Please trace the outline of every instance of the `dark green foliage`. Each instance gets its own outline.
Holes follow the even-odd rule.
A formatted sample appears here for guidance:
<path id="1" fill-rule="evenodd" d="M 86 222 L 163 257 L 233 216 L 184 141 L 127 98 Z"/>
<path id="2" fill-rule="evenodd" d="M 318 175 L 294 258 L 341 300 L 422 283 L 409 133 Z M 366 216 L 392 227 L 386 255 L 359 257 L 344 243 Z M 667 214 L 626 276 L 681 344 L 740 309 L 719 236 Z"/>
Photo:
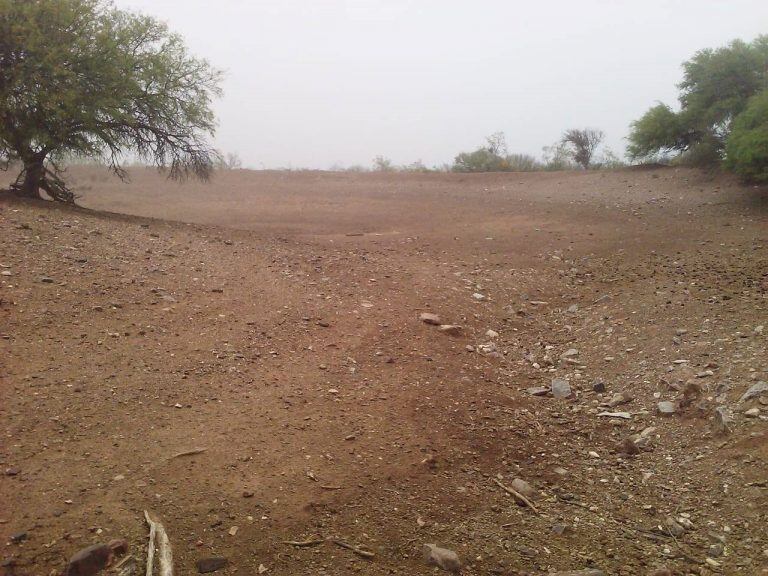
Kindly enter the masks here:
<path id="1" fill-rule="evenodd" d="M 698 165 L 718 163 L 722 159 L 728 138 L 735 119 L 746 107 L 750 98 L 768 86 L 768 36 L 761 36 L 749 43 L 737 40 L 724 47 L 699 51 L 688 61 L 683 64 L 684 78 L 680 85 L 680 112 L 675 112 L 667 105 L 657 104 L 632 125 L 629 138 L 628 155 L 635 160 L 648 160 L 671 153 L 682 154 L 681 160 Z"/>
<path id="2" fill-rule="evenodd" d="M 726 148 L 726 166 L 744 179 L 750 181 L 768 183 L 768 89 L 750 99 L 746 109 L 735 120 Z"/>
<path id="3" fill-rule="evenodd" d="M 171 177 L 178 178 L 190 175 L 207 178 L 217 156 L 206 140 L 216 126 L 210 107 L 211 98 L 219 93 L 220 74 L 205 61 L 190 56 L 180 37 L 169 32 L 165 25 L 151 18 L 117 10 L 102 0 L 0 0 L 0 159 L 20 161 L 24 168 L 16 187 L 26 195 L 37 196 L 41 187 L 57 200 L 72 201 L 72 196 L 57 175 L 56 160 L 72 155 L 101 158 L 117 174 L 123 176 L 122 162 L 127 152 L 157 166 L 167 168 Z"/>

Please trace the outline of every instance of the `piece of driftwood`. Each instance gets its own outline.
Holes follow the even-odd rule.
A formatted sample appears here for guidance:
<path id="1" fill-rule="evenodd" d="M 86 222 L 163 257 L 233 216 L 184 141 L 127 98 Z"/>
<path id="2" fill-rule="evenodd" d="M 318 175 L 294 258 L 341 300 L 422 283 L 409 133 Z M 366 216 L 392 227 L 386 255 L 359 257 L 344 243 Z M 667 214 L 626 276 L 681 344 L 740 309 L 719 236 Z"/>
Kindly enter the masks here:
<path id="1" fill-rule="evenodd" d="M 538 510 L 530 500 L 516 490 L 512 488 L 505 485 L 495 478 L 494 481 L 495 483 L 506 492 L 511 495 L 530 508 L 537 514 L 541 514 Z"/>
<path id="2" fill-rule="evenodd" d="M 325 539 L 309 539 L 304 541 L 283 541 L 283 544 L 289 545 L 297 547 L 309 547 L 321 544 L 325 542 Z"/>
<path id="3" fill-rule="evenodd" d="M 334 539 L 332 541 L 337 545 L 343 548 L 347 549 L 360 556 L 367 559 L 371 559 L 375 557 L 375 553 L 362 549 L 356 546 L 352 545 L 340 540 Z"/>
<path id="4" fill-rule="evenodd" d="M 199 454 L 205 452 L 208 448 L 196 448 L 184 451 L 175 454 L 170 457 L 169 460 L 181 457 L 194 455 Z"/>
<path id="5" fill-rule="evenodd" d="M 155 550 L 157 550 L 159 562 L 159 576 L 173 576 L 173 564 L 171 544 L 166 531 L 161 521 L 156 517 L 152 517 L 149 512 L 145 510 L 144 513 L 145 518 L 150 527 L 150 539 L 149 543 L 146 576 L 153 576 Z"/>

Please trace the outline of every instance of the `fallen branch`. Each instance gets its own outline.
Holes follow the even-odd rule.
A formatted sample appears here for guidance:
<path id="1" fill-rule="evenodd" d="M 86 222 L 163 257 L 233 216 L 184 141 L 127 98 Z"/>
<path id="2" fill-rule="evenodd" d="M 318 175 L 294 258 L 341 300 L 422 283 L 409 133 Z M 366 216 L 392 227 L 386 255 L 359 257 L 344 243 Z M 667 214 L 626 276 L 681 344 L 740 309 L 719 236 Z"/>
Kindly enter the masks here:
<path id="1" fill-rule="evenodd" d="M 341 486 L 325 485 L 321 485 L 320 487 L 321 489 L 330 490 L 341 490 L 342 488 Z"/>
<path id="2" fill-rule="evenodd" d="M 189 450 L 183 451 L 175 454 L 168 459 L 170 460 L 181 457 L 199 454 L 207 451 L 207 448 L 195 448 Z"/>
<path id="3" fill-rule="evenodd" d="M 343 548 L 347 549 L 360 556 L 367 559 L 372 559 L 375 557 L 375 553 L 361 549 L 362 548 L 357 547 L 340 540 L 333 539 L 332 541 L 337 545 Z"/>
<path id="4" fill-rule="evenodd" d="M 150 539 L 148 551 L 147 571 L 145 576 L 152 576 L 153 572 L 153 564 L 155 548 L 155 538 L 157 541 L 157 549 L 159 557 L 159 576 L 173 576 L 173 566 L 172 551 L 169 539 L 163 525 L 158 518 L 152 518 L 145 509 L 144 514 L 145 518 L 150 527 Z"/>
<path id="5" fill-rule="evenodd" d="M 283 544 L 289 545 L 297 547 L 309 547 L 321 544 L 325 542 L 325 539 L 309 539 L 304 541 L 283 541 Z"/>
<path id="6" fill-rule="evenodd" d="M 505 485 L 495 478 L 494 480 L 495 483 L 506 492 L 530 508 L 537 514 L 541 514 L 538 510 L 530 500 L 520 493 L 512 488 Z"/>

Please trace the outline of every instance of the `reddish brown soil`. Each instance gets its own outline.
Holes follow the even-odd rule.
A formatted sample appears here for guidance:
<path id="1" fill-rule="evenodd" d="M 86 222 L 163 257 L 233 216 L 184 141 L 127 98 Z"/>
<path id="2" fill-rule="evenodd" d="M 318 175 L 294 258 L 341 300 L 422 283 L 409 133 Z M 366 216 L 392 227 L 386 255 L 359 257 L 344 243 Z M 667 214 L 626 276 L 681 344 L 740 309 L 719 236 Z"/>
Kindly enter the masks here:
<path id="1" fill-rule="evenodd" d="M 178 575 L 194 574 L 196 559 L 224 555 L 231 562 L 220 574 L 363 574 L 432 574 L 420 557 L 424 542 L 453 548 L 465 562 L 464 574 L 536 574 L 592 567 L 627 576 L 666 566 L 676 574 L 762 574 L 768 565 L 768 396 L 737 405 L 746 388 L 768 377 L 768 287 L 768 192 L 686 170 L 486 175 L 431 175 L 231 172 L 208 184 L 169 184 L 151 172 L 136 172 L 129 186 L 82 168 L 72 176 L 84 192 L 81 210 L 0 197 L 0 266 L 0 349 L 0 469 L 0 529 L 7 575 L 57 574 L 76 550 L 117 537 L 128 539 L 133 557 L 123 573 L 142 573 L 147 529 L 141 512 L 148 508 L 163 517 L 173 545 Z M 509 485 L 517 476 L 535 486 L 539 515 L 505 495 L 493 480 Z M 298 549 L 282 541 L 334 537 L 376 552 L 368 561 L 332 543 Z M 548 386 L 554 377 L 568 378 L 575 394 L 567 400 L 530 396 L 527 387 Z M 631 412 L 631 421 L 599 416 L 601 403 L 621 391 L 632 391 L 633 401 L 609 410 Z M 424 310 L 463 327 L 463 336 L 449 337 L 417 319 Z M 680 401 L 685 383 L 698 394 L 676 414 L 664 418 L 656 412 L 657 401 Z M 636 456 L 621 453 L 622 441 L 651 426 L 650 442 Z M 730 435 L 714 432 L 714 409 L 722 405 L 734 412 Z M 667 517 L 692 521 L 685 533 L 673 538 L 663 526 Z M 496 331 L 497 355 L 476 351 Z M 605 381 L 606 393 L 592 391 L 596 379 Z M 571 347 L 580 351 L 570 360 L 559 357 Z M 724 541 L 723 556 L 709 549 Z M 196 447 L 200 454 L 173 457 Z"/>

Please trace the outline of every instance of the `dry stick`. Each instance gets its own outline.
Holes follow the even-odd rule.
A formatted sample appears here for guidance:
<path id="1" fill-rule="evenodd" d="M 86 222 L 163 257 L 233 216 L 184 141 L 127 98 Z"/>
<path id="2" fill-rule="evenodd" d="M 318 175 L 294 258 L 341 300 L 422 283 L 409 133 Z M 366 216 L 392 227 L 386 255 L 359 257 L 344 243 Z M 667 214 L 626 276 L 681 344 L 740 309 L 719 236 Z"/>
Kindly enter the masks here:
<path id="1" fill-rule="evenodd" d="M 304 541 L 283 541 L 283 544 L 289 545 L 297 547 L 308 547 L 318 545 L 323 543 L 326 541 L 323 539 L 311 539 Z"/>
<path id="2" fill-rule="evenodd" d="M 169 458 L 169 460 L 181 457 L 199 454 L 205 452 L 208 448 L 195 448 L 190 450 L 180 452 L 175 454 Z"/>
<path id="3" fill-rule="evenodd" d="M 375 553 L 361 549 L 361 548 L 351 545 L 341 540 L 333 539 L 332 541 L 339 546 L 346 549 L 350 550 L 354 553 L 358 555 L 367 559 L 371 559 L 375 557 Z"/>
<path id="4" fill-rule="evenodd" d="M 113 566 L 112 570 L 117 570 L 133 557 L 129 554 L 123 558 Z"/>
<path id="5" fill-rule="evenodd" d="M 153 565 L 154 561 L 155 545 L 156 525 L 150 521 L 148 515 L 146 511 L 144 511 L 145 518 L 149 524 L 150 527 L 146 570 L 146 576 L 153 576 Z"/>
<path id="6" fill-rule="evenodd" d="M 530 508 L 537 514 L 541 514 L 540 513 L 530 500 L 517 491 L 512 488 L 506 486 L 498 480 L 494 479 L 495 483 L 506 492 L 522 502 Z"/>
<path id="7" fill-rule="evenodd" d="M 330 490 L 341 490 L 342 488 L 341 486 L 325 485 L 321 485 L 320 487 L 321 489 Z"/>
<path id="8" fill-rule="evenodd" d="M 157 550 L 158 548 L 160 569 L 159 572 L 160 576 L 173 576 L 173 566 L 172 551 L 169 539 L 162 523 L 156 518 L 151 518 L 148 512 L 144 511 L 145 518 L 150 526 L 150 536 L 156 536 L 158 541 Z M 148 561 L 147 572 L 147 576 L 152 576 L 151 567 Z M 154 556 L 154 537 L 149 546 Z"/>

